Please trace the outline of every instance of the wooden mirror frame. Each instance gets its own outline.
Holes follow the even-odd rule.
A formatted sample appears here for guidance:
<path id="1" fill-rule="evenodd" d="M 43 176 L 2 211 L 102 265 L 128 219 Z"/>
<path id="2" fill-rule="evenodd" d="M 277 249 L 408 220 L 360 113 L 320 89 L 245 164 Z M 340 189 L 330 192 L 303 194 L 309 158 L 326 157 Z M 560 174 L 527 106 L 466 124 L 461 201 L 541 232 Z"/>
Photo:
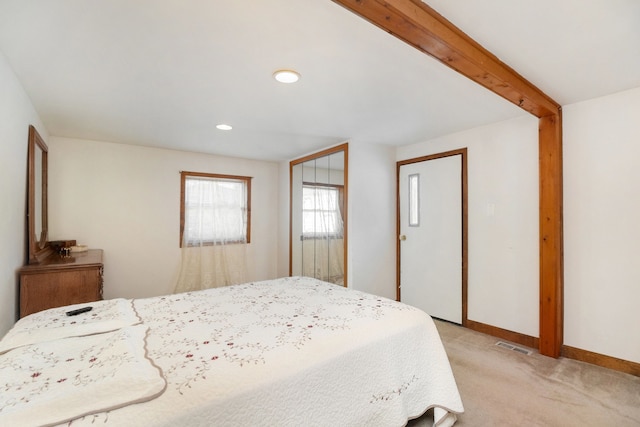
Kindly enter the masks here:
<path id="1" fill-rule="evenodd" d="M 27 211 L 28 233 L 28 264 L 38 264 L 51 253 L 48 237 L 48 148 L 44 141 L 38 133 L 34 126 L 29 125 L 28 150 L 28 202 Z M 37 188 L 36 176 L 36 172 L 40 172 L 41 176 L 40 189 Z M 37 150 L 41 151 L 41 164 L 37 166 L 36 161 Z M 39 191 L 41 199 L 40 205 L 40 212 L 37 211 L 38 204 L 36 202 L 36 198 Z M 38 237 L 36 219 L 40 217 L 40 232 Z"/>
<path id="2" fill-rule="evenodd" d="M 290 161 L 290 172 L 289 183 L 290 189 L 289 208 L 290 212 L 289 223 L 289 276 L 293 275 L 293 195 L 293 170 L 294 166 L 304 163 L 308 161 L 328 156 L 332 154 L 344 152 L 344 176 L 343 227 L 344 254 L 343 258 L 343 286 L 348 288 L 348 281 L 347 277 L 348 267 L 348 175 L 348 142 L 301 158 Z"/>

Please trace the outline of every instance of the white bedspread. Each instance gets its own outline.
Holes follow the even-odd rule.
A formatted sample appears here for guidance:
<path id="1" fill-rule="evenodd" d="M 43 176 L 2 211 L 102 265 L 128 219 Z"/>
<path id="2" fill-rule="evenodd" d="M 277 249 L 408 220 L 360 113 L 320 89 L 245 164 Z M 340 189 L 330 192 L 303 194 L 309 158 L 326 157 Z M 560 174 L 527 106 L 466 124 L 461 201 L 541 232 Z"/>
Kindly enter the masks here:
<path id="1" fill-rule="evenodd" d="M 433 407 L 438 408 L 435 421 L 440 425 L 452 425 L 463 408 L 448 360 L 434 324 L 424 312 L 401 303 L 308 278 L 285 278 L 275 280 L 161 297 L 133 300 L 133 305 L 144 326 L 149 328 L 147 339 L 148 356 L 162 371 L 167 383 L 167 390 L 156 399 L 137 405 L 132 405 L 74 420 L 71 426 L 324 426 L 401 426 Z"/>
<path id="2" fill-rule="evenodd" d="M 121 299 L 114 299 L 110 300 L 99 301 L 55 308 L 42 311 L 20 319 L 10 331 L 0 340 L 0 354 L 21 346 L 64 338 L 90 335 L 112 331 L 128 326 L 140 323 L 140 319 L 133 309 L 131 300 Z M 66 316 L 65 312 L 85 306 L 91 306 L 93 310 L 74 316 Z"/>
<path id="3" fill-rule="evenodd" d="M 53 425 L 76 418 L 81 415 L 113 409 L 154 398 L 164 391 L 166 384 L 161 372 L 145 356 L 145 338 L 147 327 L 138 325 L 99 335 L 55 340 L 20 347 L 0 356 L 0 426 L 30 426 Z"/>

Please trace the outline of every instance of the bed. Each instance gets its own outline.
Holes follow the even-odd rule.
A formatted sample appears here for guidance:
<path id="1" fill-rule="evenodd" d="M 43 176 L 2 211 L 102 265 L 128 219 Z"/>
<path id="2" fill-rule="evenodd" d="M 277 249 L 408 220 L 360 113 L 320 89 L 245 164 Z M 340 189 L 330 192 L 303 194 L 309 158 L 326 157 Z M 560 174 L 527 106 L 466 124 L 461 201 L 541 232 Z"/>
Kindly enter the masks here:
<path id="1" fill-rule="evenodd" d="M 115 299 L 92 303 L 93 310 L 72 317 L 64 314 L 78 305 L 52 309 L 21 318 L 0 342 L 0 425 L 153 426 L 402 426 L 434 407 L 434 425 L 453 425 L 463 407 L 452 372 L 434 323 L 426 313 L 402 303 L 309 278 L 293 277 L 144 299 Z"/>

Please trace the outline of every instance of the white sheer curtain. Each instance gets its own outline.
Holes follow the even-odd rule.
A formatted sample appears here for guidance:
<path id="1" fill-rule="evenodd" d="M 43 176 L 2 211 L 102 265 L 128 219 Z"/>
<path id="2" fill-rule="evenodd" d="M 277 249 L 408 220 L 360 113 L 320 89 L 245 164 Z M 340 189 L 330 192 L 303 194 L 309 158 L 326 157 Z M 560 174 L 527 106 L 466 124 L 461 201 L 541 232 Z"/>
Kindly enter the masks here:
<path id="1" fill-rule="evenodd" d="M 343 222 L 341 210 L 341 195 L 338 187 L 330 186 L 316 186 L 304 185 L 303 190 L 303 219 L 302 223 L 303 235 L 302 255 L 303 259 L 303 275 L 308 276 L 335 283 L 341 283 L 343 279 Z"/>
<path id="2" fill-rule="evenodd" d="M 184 223 L 182 247 L 182 264 L 175 292 L 183 292 L 224 286 L 246 282 L 247 222 L 248 218 L 246 181 L 240 180 L 189 176 L 184 181 Z"/>

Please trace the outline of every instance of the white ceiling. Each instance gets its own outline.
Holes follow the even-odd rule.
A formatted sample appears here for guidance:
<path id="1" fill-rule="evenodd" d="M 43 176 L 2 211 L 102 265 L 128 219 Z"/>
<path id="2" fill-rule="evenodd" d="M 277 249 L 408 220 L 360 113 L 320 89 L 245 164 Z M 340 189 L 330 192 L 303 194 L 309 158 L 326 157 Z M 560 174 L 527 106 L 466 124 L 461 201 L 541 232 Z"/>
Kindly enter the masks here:
<path id="1" fill-rule="evenodd" d="M 190 151 L 271 160 L 286 160 L 347 140 L 403 145 L 526 114 L 512 105 L 329 0 L 0 0 L 0 49 L 22 83 L 51 135 L 171 148 Z M 429 0 L 429 4 L 562 105 L 640 86 L 640 0 Z M 272 72 L 279 68 L 294 68 L 302 74 L 301 82 L 285 86 L 272 79 Z M 220 122 L 234 125 L 233 131 L 219 131 L 214 126 Z"/>

